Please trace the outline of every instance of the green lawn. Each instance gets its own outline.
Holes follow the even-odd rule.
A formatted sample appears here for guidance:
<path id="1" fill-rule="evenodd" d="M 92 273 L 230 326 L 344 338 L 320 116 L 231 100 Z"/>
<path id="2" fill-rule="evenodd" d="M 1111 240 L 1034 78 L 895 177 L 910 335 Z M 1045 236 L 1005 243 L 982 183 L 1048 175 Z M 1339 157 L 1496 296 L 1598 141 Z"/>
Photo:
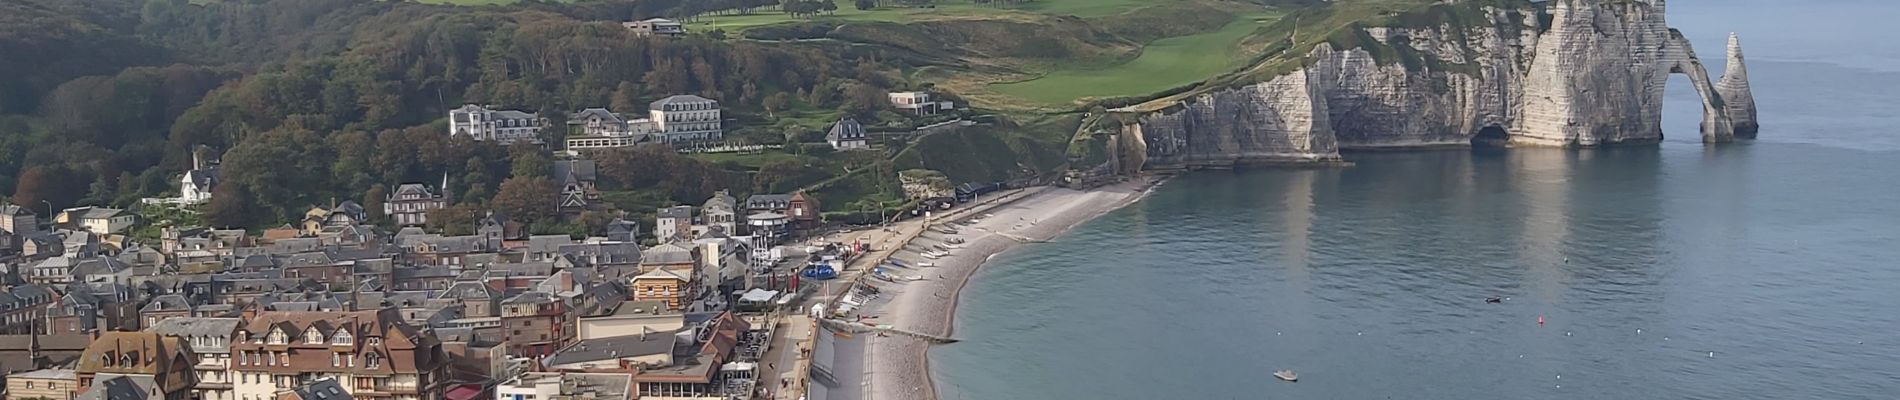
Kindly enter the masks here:
<path id="1" fill-rule="evenodd" d="M 701 30 L 720 29 L 732 31 L 758 26 L 797 21 L 829 19 L 851 21 L 909 22 L 921 20 L 975 16 L 995 16 L 1026 12 L 1054 15 L 1069 15 L 1084 17 L 1111 15 L 1154 4 L 1157 0 L 1036 0 L 1028 3 L 1008 5 L 979 5 L 966 0 L 941 1 L 933 8 L 887 7 L 858 11 L 850 0 L 836 0 L 840 8 L 832 13 L 809 18 L 795 18 L 787 14 L 763 9 L 744 15 L 706 15 L 687 25 L 689 30 Z M 430 0 L 435 1 L 514 1 L 510 0 Z"/>
<path id="2" fill-rule="evenodd" d="M 750 169 L 756 169 L 769 162 L 788 159 L 795 159 L 799 157 L 781 150 L 772 150 L 768 149 L 758 153 L 739 152 L 735 153 L 697 153 L 688 155 L 693 158 L 717 164 L 730 161 Z"/>
<path id="3" fill-rule="evenodd" d="M 1140 56 L 1133 60 L 1114 66 L 1081 66 L 1058 69 L 1035 79 L 1025 81 L 990 85 L 990 89 L 1000 93 L 1047 105 L 1066 106 L 1080 99 L 1148 94 L 1203 80 L 1235 68 L 1242 58 L 1236 55 L 1235 46 L 1242 38 L 1274 20 L 1278 15 L 1259 13 L 1243 15 L 1216 31 L 1157 40 L 1144 47 Z"/>

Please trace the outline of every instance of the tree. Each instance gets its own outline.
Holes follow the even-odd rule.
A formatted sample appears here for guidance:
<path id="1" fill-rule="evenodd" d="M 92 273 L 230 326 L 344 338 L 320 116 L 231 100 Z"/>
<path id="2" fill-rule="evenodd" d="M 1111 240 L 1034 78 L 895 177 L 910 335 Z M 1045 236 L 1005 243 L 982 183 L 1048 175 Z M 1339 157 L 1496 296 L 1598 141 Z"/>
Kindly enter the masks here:
<path id="1" fill-rule="evenodd" d="M 502 183 L 499 190 L 490 203 L 495 210 L 505 212 L 510 216 L 525 223 L 530 223 L 553 217 L 556 212 L 558 191 L 553 182 L 545 176 L 525 177 L 518 176 L 507 180 Z"/>
<path id="2" fill-rule="evenodd" d="M 426 226 L 429 230 L 452 236 L 467 235 L 474 233 L 477 223 L 483 215 L 482 210 L 472 205 L 463 204 L 429 211 L 426 215 Z"/>
<path id="3" fill-rule="evenodd" d="M 888 103 L 886 92 L 876 87 L 861 83 L 852 85 L 847 89 L 844 110 L 863 119 L 874 119 L 877 111 L 882 110 Z"/>
<path id="4" fill-rule="evenodd" d="M 871 10 L 877 6 L 876 0 L 855 0 L 855 7 L 859 10 Z"/>
<path id="5" fill-rule="evenodd" d="M 363 199 L 359 204 L 363 206 L 366 216 L 371 220 L 381 220 L 384 216 L 384 211 L 387 194 L 385 189 L 380 185 L 376 185 L 364 192 Z"/>
<path id="6" fill-rule="evenodd" d="M 224 183 L 216 186 L 213 190 L 213 196 L 204 213 L 207 222 L 220 227 L 238 227 L 247 226 L 253 223 L 256 211 L 252 204 L 254 200 L 249 190 L 240 184 L 232 183 Z"/>
<path id="7" fill-rule="evenodd" d="M 519 142 L 510 148 L 510 156 L 513 160 L 511 172 L 513 177 L 546 177 L 552 175 L 552 162 L 547 155 L 543 154 L 538 147 L 526 142 Z"/>
<path id="8" fill-rule="evenodd" d="M 621 81 L 613 93 L 610 105 L 612 111 L 625 113 L 639 110 L 642 108 L 638 100 L 639 91 L 637 85 L 629 81 Z"/>
<path id="9" fill-rule="evenodd" d="M 789 96 L 783 92 L 777 92 L 765 97 L 763 104 L 763 108 L 767 111 L 769 116 L 776 118 L 776 113 L 784 110 L 789 106 L 790 100 Z"/>

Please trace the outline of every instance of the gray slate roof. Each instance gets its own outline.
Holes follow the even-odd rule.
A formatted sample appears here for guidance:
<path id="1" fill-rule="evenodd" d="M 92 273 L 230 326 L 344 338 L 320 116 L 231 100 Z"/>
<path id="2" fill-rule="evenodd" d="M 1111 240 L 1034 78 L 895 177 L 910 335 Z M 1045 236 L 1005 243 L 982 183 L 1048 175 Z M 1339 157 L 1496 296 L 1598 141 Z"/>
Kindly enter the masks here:
<path id="1" fill-rule="evenodd" d="M 687 94 L 688 95 L 675 95 L 650 103 L 650 110 L 661 110 L 663 106 L 677 104 L 694 104 L 710 102 L 716 103 L 716 101 L 699 96 Z"/>
<path id="2" fill-rule="evenodd" d="M 853 119 L 849 118 L 845 118 L 836 123 L 829 132 L 826 138 L 833 141 L 840 140 L 854 140 L 865 139 L 867 135 L 862 125 Z"/>
<path id="3" fill-rule="evenodd" d="M 691 219 L 694 210 L 692 206 L 679 205 L 681 206 L 663 207 L 656 210 L 656 218 Z"/>
<path id="4" fill-rule="evenodd" d="M 597 176 L 597 163 L 593 160 L 558 160 L 553 163 L 553 177 L 563 183 L 571 183 L 570 180 L 583 182 L 594 181 Z"/>
<path id="5" fill-rule="evenodd" d="M 687 263 L 692 261 L 690 249 L 681 246 L 673 243 L 665 243 L 648 249 L 642 253 L 642 258 L 641 263 L 646 264 L 674 264 Z"/>
<path id="6" fill-rule="evenodd" d="M 650 332 L 643 335 L 621 336 L 582 340 L 547 359 L 547 365 L 557 365 L 608 360 L 658 354 L 667 354 L 673 351 L 676 341 L 675 331 L 666 331 L 662 332 Z"/>
<path id="7" fill-rule="evenodd" d="M 242 320 L 238 318 L 190 317 L 174 317 L 161 320 L 146 330 L 164 335 L 187 337 L 221 337 L 227 339 L 220 341 L 197 341 L 187 340 L 195 352 L 200 354 L 211 353 L 229 353 L 229 341 Z"/>

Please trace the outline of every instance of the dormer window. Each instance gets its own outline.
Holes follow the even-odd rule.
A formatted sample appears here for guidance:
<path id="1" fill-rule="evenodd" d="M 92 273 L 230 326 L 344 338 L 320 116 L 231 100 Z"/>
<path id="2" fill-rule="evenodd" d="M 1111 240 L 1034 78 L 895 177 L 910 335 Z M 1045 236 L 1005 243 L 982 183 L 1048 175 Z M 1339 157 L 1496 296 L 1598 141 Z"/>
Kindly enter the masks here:
<path id="1" fill-rule="evenodd" d="M 349 346 L 354 345 L 353 338 L 347 330 L 339 330 L 332 338 L 332 345 Z"/>
<path id="2" fill-rule="evenodd" d="M 366 356 L 366 360 L 365 364 L 367 369 L 378 369 L 380 362 L 380 357 L 378 353 L 370 353 Z"/>
<path id="3" fill-rule="evenodd" d="M 281 328 L 274 328 L 266 337 L 266 344 L 280 345 L 287 344 L 288 336 Z"/>
<path id="4" fill-rule="evenodd" d="M 320 344 L 324 343 L 324 339 L 321 332 L 320 332 L 314 327 L 308 328 L 304 334 L 305 344 Z"/>

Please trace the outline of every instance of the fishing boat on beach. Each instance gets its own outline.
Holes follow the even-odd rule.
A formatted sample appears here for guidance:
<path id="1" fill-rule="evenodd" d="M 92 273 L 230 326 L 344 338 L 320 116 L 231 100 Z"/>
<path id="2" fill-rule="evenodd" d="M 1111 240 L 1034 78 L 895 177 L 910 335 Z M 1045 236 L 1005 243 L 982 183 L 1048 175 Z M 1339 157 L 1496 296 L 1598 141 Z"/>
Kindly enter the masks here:
<path id="1" fill-rule="evenodd" d="M 1274 373 L 1273 376 L 1284 381 L 1293 382 L 1298 382 L 1298 377 L 1296 373 L 1290 370 L 1281 370 Z"/>

